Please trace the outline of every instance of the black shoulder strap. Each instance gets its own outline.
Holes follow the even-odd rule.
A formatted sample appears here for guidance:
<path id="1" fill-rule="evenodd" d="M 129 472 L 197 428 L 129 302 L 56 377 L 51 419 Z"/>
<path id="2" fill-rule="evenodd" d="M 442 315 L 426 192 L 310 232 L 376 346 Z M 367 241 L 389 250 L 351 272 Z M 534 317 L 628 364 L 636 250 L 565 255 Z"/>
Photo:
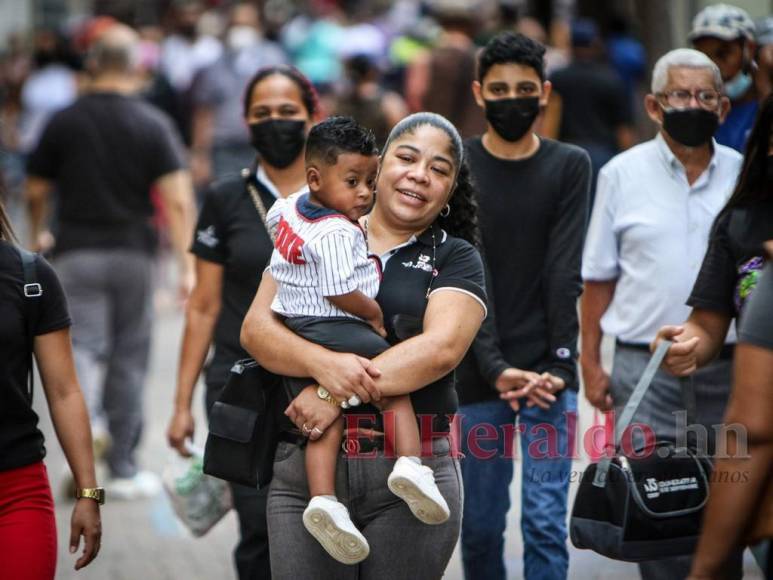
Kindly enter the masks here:
<path id="1" fill-rule="evenodd" d="M 20 247 L 17 247 L 22 262 L 24 281 L 23 291 L 25 299 L 25 314 L 26 328 L 27 350 L 29 354 L 28 371 L 28 397 L 31 405 L 34 391 L 33 356 L 34 351 L 35 323 L 37 319 L 38 309 L 38 300 L 42 295 L 43 291 L 37 277 L 36 261 L 36 255 Z"/>

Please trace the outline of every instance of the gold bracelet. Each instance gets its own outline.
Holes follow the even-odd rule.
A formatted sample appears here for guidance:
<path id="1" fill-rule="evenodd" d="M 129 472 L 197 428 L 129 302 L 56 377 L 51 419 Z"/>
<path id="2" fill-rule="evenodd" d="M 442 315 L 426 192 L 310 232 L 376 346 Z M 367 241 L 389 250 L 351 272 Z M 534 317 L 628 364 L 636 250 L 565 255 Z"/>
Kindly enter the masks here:
<path id="1" fill-rule="evenodd" d="M 96 501 L 99 505 L 103 505 L 105 501 L 105 493 L 104 488 L 100 487 L 96 487 L 94 488 L 82 488 L 76 489 L 75 494 L 76 499 L 86 498 Z"/>

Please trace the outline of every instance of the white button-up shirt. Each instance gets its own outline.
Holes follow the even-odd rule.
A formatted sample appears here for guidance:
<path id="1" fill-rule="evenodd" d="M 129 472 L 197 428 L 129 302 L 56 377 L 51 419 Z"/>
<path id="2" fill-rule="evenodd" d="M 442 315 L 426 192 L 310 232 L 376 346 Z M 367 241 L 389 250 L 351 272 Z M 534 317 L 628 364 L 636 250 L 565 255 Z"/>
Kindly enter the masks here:
<path id="1" fill-rule="evenodd" d="M 617 280 L 613 301 L 601 319 L 602 330 L 625 342 L 648 343 L 654 338 L 659 328 L 666 324 L 682 324 L 687 318 L 691 310 L 685 303 L 692 289 L 707 248 L 709 235 L 714 219 L 732 192 L 743 160 L 736 151 L 713 142 L 714 153 L 707 168 L 691 186 L 684 168 L 659 133 L 656 138 L 617 155 L 599 172 L 597 191 L 583 257 L 582 278 L 589 281 Z"/>

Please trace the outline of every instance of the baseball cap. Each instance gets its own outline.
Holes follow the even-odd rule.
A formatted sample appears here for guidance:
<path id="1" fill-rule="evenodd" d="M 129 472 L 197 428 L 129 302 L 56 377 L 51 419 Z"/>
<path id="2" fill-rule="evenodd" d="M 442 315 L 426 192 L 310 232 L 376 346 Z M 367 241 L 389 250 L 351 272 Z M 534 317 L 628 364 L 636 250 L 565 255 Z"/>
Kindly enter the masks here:
<path id="1" fill-rule="evenodd" d="M 726 4 L 716 4 L 707 7 L 697 14 L 692 23 L 692 29 L 688 36 L 688 40 L 693 41 L 702 37 L 711 37 L 729 41 L 743 38 L 752 42 L 755 38 L 755 26 L 747 12 L 740 8 Z"/>
<path id="2" fill-rule="evenodd" d="M 758 44 L 761 46 L 773 44 L 773 16 L 769 16 L 756 22 L 756 35 Z"/>

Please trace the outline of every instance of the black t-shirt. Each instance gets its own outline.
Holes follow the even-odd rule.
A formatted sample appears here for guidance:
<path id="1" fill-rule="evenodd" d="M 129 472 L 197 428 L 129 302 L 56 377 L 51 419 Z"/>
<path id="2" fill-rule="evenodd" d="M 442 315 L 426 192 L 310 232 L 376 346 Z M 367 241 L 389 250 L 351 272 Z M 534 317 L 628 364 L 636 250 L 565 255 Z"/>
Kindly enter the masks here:
<path id="1" fill-rule="evenodd" d="M 36 300 L 35 317 L 32 327 L 36 336 L 69 327 L 71 323 L 63 290 L 51 266 L 41 256 L 36 258 L 36 275 L 43 292 L 39 298 L 28 298 L 24 296 L 24 276 L 19 252 L 10 244 L 0 239 L 0 328 L 0 351 L 2 358 L 0 365 L 0 471 L 17 468 L 40 461 L 45 455 L 44 438 L 37 426 L 38 417 L 29 404 L 27 382 L 29 358 L 27 328 L 28 300 Z"/>
<path id="2" fill-rule="evenodd" d="M 463 405 L 499 396 L 491 385 L 496 375 L 508 366 L 540 372 L 547 371 L 564 379 L 567 388 L 577 390 L 576 356 L 578 331 L 577 301 L 582 289 L 580 266 L 588 208 L 590 162 L 587 153 L 575 146 L 542 138 L 538 152 L 525 160 L 507 160 L 494 157 L 484 147 L 480 137 L 466 141 L 466 152 L 478 194 L 479 218 L 484 253 L 490 276 L 488 291 L 490 304 L 489 315 L 471 350 L 458 369 L 457 388 Z M 482 351 L 499 352 L 500 356 L 484 361 L 478 354 Z"/>
<path id="3" fill-rule="evenodd" d="M 749 301 L 742 316 L 739 331 L 739 341 L 756 345 L 773 351 L 773 262 L 768 262 L 763 270 L 753 296 Z"/>
<path id="4" fill-rule="evenodd" d="M 239 337 L 243 320 L 255 296 L 264 270 L 269 265 L 273 245 L 242 177 L 234 174 L 213 185 L 206 195 L 199 217 L 190 251 L 199 258 L 224 266 L 221 309 L 214 333 L 214 353 L 205 374 L 208 387 L 219 387 L 224 385 L 230 368 L 237 359 L 250 357 L 240 345 Z M 267 189 L 252 176 L 267 210 L 276 200 Z"/>
<path id="5" fill-rule="evenodd" d="M 426 296 L 431 283 L 430 293 L 450 288 L 458 289 L 478 298 L 482 303 L 486 303 L 483 267 L 479 252 L 468 242 L 448 235 L 436 225 L 419 235 L 415 242 L 398 248 L 390 256 L 384 269 L 381 285 L 376 299 L 382 309 L 389 342 L 397 342 L 394 323 L 396 315 L 402 315 L 415 320 L 422 320 L 428 303 Z M 458 401 L 454 385 L 454 373 L 450 373 L 437 381 L 410 394 L 415 414 L 433 416 L 433 431 L 447 433 L 449 426 L 447 415 L 455 413 L 458 407 Z M 382 429 L 380 412 L 374 407 L 367 405 L 356 408 L 356 412 L 349 410 L 349 414 L 373 414 L 376 418 L 375 429 Z M 360 427 L 371 427 L 368 421 L 360 423 Z M 433 280 L 433 253 L 434 257 L 434 269 L 437 273 Z"/>
<path id="6" fill-rule="evenodd" d="M 179 137 L 170 120 L 160 110 L 138 98 L 114 93 L 91 93 L 80 98 L 71 106 L 55 114 L 46 127 L 36 149 L 28 160 L 28 173 L 55 182 L 58 200 L 55 219 L 56 253 L 83 248 L 126 248 L 149 252 L 155 248 L 155 235 L 151 220 L 154 212 L 151 196 L 152 185 L 160 177 L 185 167 L 185 152 Z"/>
<path id="7" fill-rule="evenodd" d="M 773 201 L 767 200 L 746 206 L 736 207 L 718 217 L 712 230 L 707 251 L 691 294 L 687 302 L 688 306 L 719 312 L 736 318 L 741 311 L 746 300 L 751 294 L 755 287 L 762 268 L 764 255 L 763 242 L 773 238 Z"/>
<path id="8" fill-rule="evenodd" d="M 584 146 L 591 145 L 603 145 L 613 151 L 618 150 L 616 130 L 621 124 L 632 124 L 630 105 L 622 81 L 611 68 L 601 63 L 578 61 L 550 75 L 553 88 L 561 97 L 561 115 L 560 140 Z"/>

